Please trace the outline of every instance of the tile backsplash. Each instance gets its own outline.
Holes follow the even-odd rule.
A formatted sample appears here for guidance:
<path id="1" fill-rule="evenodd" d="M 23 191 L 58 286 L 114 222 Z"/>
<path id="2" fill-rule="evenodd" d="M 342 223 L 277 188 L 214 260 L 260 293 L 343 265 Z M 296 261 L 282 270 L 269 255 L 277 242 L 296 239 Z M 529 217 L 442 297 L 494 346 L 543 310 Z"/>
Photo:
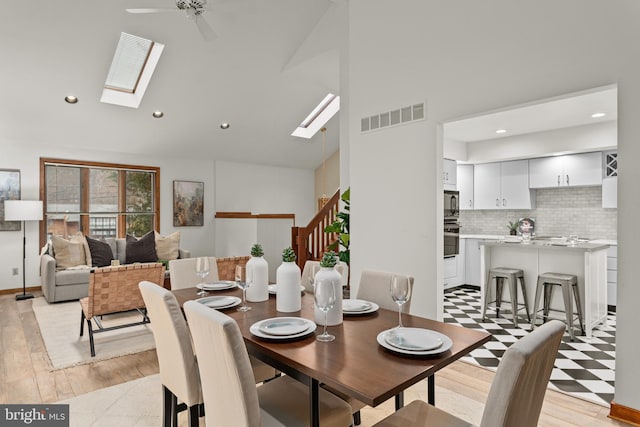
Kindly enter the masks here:
<path id="1" fill-rule="evenodd" d="M 507 227 L 509 221 L 513 221 L 523 217 L 530 217 L 536 220 L 536 236 L 567 236 L 571 234 L 576 234 L 582 238 L 597 239 L 608 239 L 617 240 L 617 209 L 602 209 L 602 187 L 584 187 L 541 189 L 535 190 L 537 199 L 536 208 L 531 210 L 463 210 L 460 214 L 461 234 L 480 234 L 503 235 L 510 233 Z"/>

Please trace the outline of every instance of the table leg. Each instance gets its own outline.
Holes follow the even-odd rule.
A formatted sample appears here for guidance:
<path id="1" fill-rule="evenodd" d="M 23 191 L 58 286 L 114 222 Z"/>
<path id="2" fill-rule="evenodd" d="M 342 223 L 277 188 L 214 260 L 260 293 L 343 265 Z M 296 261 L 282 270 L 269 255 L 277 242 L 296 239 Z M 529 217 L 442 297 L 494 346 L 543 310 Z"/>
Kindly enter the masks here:
<path id="1" fill-rule="evenodd" d="M 432 375 L 428 377 L 428 403 L 431 405 L 435 406 L 435 377 L 436 376 Z"/>
<path id="2" fill-rule="evenodd" d="M 313 427 L 319 427 L 319 381 L 313 378 L 312 377 L 309 384 L 310 390 L 309 396 L 310 412 L 310 425 Z"/>
<path id="3" fill-rule="evenodd" d="M 396 411 L 400 409 L 404 406 L 404 394 L 402 391 L 395 396 L 395 407 Z"/>

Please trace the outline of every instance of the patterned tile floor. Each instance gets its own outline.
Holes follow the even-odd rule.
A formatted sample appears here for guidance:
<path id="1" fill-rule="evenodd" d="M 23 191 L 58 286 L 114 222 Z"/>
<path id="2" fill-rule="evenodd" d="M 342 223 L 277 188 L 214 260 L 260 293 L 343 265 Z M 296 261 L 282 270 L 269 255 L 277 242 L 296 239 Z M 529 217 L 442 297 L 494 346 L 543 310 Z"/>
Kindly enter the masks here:
<path id="1" fill-rule="evenodd" d="M 598 404 L 608 407 L 614 396 L 615 349 L 616 319 L 615 313 L 609 313 L 607 325 L 599 325 L 593 331 L 593 338 L 588 341 L 586 337 L 576 336 L 575 341 L 571 342 L 567 331 L 563 338 L 551 377 L 549 387 Z M 445 292 L 444 313 L 444 321 L 466 327 L 486 330 L 493 335 L 492 340 L 462 359 L 470 363 L 495 370 L 505 350 L 520 337 L 528 333 L 531 329 L 523 312 L 519 316 L 518 328 L 513 327 L 510 310 L 501 311 L 500 317 L 496 319 L 494 310 L 488 310 L 486 322 L 482 322 L 479 290 L 464 288 L 456 288 Z"/>

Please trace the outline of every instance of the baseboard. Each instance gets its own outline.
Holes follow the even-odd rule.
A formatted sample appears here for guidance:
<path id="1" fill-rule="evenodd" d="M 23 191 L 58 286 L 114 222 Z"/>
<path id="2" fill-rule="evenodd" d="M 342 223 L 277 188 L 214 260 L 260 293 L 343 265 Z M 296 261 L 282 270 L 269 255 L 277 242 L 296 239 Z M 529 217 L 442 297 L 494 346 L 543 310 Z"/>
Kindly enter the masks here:
<path id="1" fill-rule="evenodd" d="M 633 425 L 640 426 L 640 410 L 635 409 L 624 406 L 616 403 L 612 400 L 610 407 L 609 419 L 610 418 Z"/>
<path id="2" fill-rule="evenodd" d="M 15 294 L 22 293 L 23 289 L 21 288 L 17 288 L 13 289 L 6 289 L 0 290 L 0 295 Z M 33 287 L 27 287 L 26 289 L 26 293 L 33 293 L 41 290 L 41 286 L 35 286 Z"/>

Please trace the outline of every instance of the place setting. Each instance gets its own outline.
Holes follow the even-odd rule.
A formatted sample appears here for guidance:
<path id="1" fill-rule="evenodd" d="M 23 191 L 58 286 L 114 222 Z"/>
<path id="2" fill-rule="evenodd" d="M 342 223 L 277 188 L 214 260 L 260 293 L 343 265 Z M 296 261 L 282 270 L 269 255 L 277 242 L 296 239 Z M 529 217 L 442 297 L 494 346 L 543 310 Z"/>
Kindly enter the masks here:
<path id="1" fill-rule="evenodd" d="M 280 341 L 285 340 L 290 340 L 303 338 L 315 332 L 317 325 L 311 320 L 299 317 L 275 317 L 258 321 L 250 326 L 250 332 L 255 336 L 263 339 Z"/>
<path id="2" fill-rule="evenodd" d="M 235 307 L 241 303 L 241 299 L 237 297 L 233 296 L 209 296 L 207 297 L 200 298 L 196 300 L 196 301 L 207 306 L 211 308 L 220 310 Z"/>
<path id="3" fill-rule="evenodd" d="M 271 295 L 276 295 L 277 293 L 277 282 L 276 284 L 272 284 L 268 285 L 268 293 Z M 300 284 L 300 289 L 302 295 L 305 291 L 305 287 L 301 285 Z"/>
<path id="4" fill-rule="evenodd" d="M 349 316 L 368 315 L 377 312 L 379 308 L 378 304 L 369 301 L 358 299 L 343 299 L 343 314 Z"/>
<path id="5" fill-rule="evenodd" d="M 402 326 L 402 306 L 409 300 L 411 291 L 408 281 L 402 280 L 396 276 L 393 276 L 390 285 L 390 291 L 391 297 L 398 305 L 398 310 L 399 324 L 394 328 L 386 330 L 379 333 L 376 338 L 379 345 L 388 350 L 395 353 L 412 356 L 429 356 L 443 353 L 449 350 L 452 346 L 452 340 L 447 336 L 439 332 L 428 329 Z"/>

